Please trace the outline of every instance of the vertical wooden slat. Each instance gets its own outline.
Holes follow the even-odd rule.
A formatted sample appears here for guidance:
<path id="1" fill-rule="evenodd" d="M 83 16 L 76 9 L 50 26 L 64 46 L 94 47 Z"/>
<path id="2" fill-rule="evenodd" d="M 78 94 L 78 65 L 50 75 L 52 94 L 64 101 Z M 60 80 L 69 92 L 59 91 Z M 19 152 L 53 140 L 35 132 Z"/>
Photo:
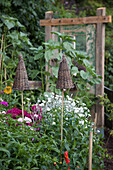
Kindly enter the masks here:
<path id="1" fill-rule="evenodd" d="M 105 24 L 101 23 L 98 23 L 97 25 L 96 40 L 96 72 L 97 74 L 102 76 L 102 82 L 98 85 L 96 85 L 96 95 L 97 97 L 99 95 L 104 96 L 104 60 L 105 38 Z M 100 103 L 98 101 L 96 105 L 97 119 L 97 127 L 100 128 L 104 126 L 104 106 L 98 104 Z M 105 13 L 106 9 L 104 8 L 98 8 L 97 11 L 97 16 L 105 16 Z"/>
<path id="2" fill-rule="evenodd" d="M 52 26 L 45 26 L 45 42 L 46 42 L 50 39 L 52 38 L 51 32 L 52 30 Z M 49 11 L 45 13 L 45 19 L 52 19 L 53 17 L 53 11 Z M 45 68 L 47 72 L 48 70 L 48 65 L 45 65 Z M 47 90 L 49 90 L 49 83 L 47 83 Z M 46 79 L 47 81 L 47 76 Z M 51 64 L 51 63 L 50 62 L 50 64 Z"/>

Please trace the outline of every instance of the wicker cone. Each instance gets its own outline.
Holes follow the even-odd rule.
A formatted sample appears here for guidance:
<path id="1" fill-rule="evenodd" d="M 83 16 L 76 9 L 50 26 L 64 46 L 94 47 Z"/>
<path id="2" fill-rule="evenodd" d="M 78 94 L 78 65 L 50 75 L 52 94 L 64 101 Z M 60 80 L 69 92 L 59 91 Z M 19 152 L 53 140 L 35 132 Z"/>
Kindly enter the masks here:
<path id="1" fill-rule="evenodd" d="M 19 58 L 19 62 L 17 68 L 15 78 L 14 77 L 13 89 L 18 90 L 22 90 L 20 91 L 26 90 L 30 89 L 29 88 L 28 78 L 25 66 L 22 55 L 20 54 Z"/>
<path id="2" fill-rule="evenodd" d="M 70 72 L 66 59 L 64 55 L 62 56 L 62 60 L 60 64 L 58 74 L 58 78 L 56 86 L 57 89 L 63 89 L 74 88 L 74 87 L 71 77 Z"/>

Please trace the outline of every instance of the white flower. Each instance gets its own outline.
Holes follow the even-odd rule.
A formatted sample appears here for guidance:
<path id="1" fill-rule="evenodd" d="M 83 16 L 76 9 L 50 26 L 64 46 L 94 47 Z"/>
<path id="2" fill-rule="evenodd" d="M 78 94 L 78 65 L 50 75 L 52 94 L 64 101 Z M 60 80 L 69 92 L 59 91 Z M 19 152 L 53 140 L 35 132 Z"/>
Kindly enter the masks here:
<path id="1" fill-rule="evenodd" d="M 30 98 L 25 98 L 29 101 L 30 101 Z"/>
<path id="2" fill-rule="evenodd" d="M 80 113 L 79 115 L 80 117 L 84 117 L 84 114 Z"/>
<path id="3" fill-rule="evenodd" d="M 2 114 L 6 114 L 6 112 L 4 111 L 2 111 Z"/>
<path id="4" fill-rule="evenodd" d="M 23 118 L 18 118 L 17 121 L 22 122 L 23 122 Z"/>
<path id="5" fill-rule="evenodd" d="M 78 122 L 81 124 L 84 125 L 84 121 L 82 120 Z"/>
<path id="6" fill-rule="evenodd" d="M 38 98 L 37 102 L 40 103 L 41 102 Z"/>
<path id="7" fill-rule="evenodd" d="M 73 76 L 76 76 L 77 74 L 78 73 L 74 73 Z"/>
<path id="8" fill-rule="evenodd" d="M 44 103 L 40 103 L 42 104 L 39 104 L 39 106 L 44 106 Z"/>
<path id="9" fill-rule="evenodd" d="M 41 101 L 44 103 L 46 103 L 46 101 L 44 100 Z"/>
<path id="10" fill-rule="evenodd" d="M 33 114 L 35 115 L 33 116 L 37 118 L 39 116 L 37 114 Z"/>
<path id="11" fill-rule="evenodd" d="M 70 105 L 75 106 L 75 102 L 74 102 Z"/>
<path id="12" fill-rule="evenodd" d="M 51 108 L 47 107 L 47 111 L 50 111 L 50 109 Z"/>
<path id="13" fill-rule="evenodd" d="M 68 120 L 68 118 L 64 118 L 67 120 Z"/>
<path id="14" fill-rule="evenodd" d="M 56 125 L 56 122 L 52 122 L 52 125 Z"/>
<path id="15" fill-rule="evenodd" d="M 27 123 L 33 122 L 32 121 L 30 118 L 26 117 L 24 119 L 26 122 Z"/>
<path id="16" fill-rule="evenodd" d="M 100 133 L 100 130 L 97 130 L 97 133 Z"/>
<path id="17" fill-rule="evenodd" d="M 51 102 L 51 98 L 48 98 L 48 102 Z"/>

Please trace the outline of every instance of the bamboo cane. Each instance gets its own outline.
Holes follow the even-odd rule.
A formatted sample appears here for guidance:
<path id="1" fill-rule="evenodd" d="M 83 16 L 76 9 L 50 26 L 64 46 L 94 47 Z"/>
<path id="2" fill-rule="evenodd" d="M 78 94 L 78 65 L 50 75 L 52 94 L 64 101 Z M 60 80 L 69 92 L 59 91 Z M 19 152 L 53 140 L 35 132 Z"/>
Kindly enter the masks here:
<path id="1" fill-rule="evenodd" d="M 64 90 L 62 90 L 62 104 L 61 117 L 61 153 L 62 151 L 62 147 L 63 135 L 63 100 L 64 94 Z M 62 157 L 60 152 L 60 162 L 62 162 Z"/>
<path id="2" fill-rule="evenodd" d="M 7 79 L 7 69 L 5 67 L 5 82 Z M 4 84 L 7 85 L 7 83 Z"/>
<path id="3" fill-rule="evenodd" d="M 3 39 L 4 35 L 2 35 L 1 46 L 1 53 L 3 50 Z M 2 59 L 2 54 L 0 54 L 0 71 L 1 71 Z"/>
<path id="4" fill-rule="evenodd" d="M 89 140 L 89 170 L 92 170 L 92 150 L 93 136 L 93 131 L 90 131 Z"/>
<path id="5" fill-rule="evenodd" d="M 21 91 L 21 96 L 22 108 L 22 118 L 24 122 L 24 116 L 23 103 L 23 91 Z"/>
<path id="6" fill-rule="evenodd" d="M 92 152 L 93 138 L 93 129 L 91 132 L 90 130 L 89 141 L 89 170 L 92 170 Z M 98 113 L 95 113 L 94 126 L 93 125 L 94 132 L 96 129 L 97 115 L 97 114 Z"/>

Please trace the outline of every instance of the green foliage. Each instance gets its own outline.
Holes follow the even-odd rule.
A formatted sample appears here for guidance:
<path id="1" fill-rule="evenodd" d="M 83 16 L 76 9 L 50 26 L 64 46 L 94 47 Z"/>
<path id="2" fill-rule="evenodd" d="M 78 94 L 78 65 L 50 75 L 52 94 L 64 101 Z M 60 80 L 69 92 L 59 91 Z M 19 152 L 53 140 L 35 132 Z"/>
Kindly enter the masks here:
<path id="1" fill-rule="evenodd" d="M 38 48 L 31 48 L 31 49 L 34 53 L 34 59 L 35 61 L 40 60 L 40 62 L 43 58 L 44 55 L 46 62 L 46 63 L 48 70 L 45 71 L 43 66 L 41 70 L 42 77 L 42 81 L 43 91 L 46 91 L 48 83 L 49 83 L 49 87 L 51 91 L 58 93 L 61 90 L 56 89 L 56 83 L 58 76 L 59 63 L 60 63 L 63 54 L 65 55 L 69 66 L 72 77 L 72 79 L 77 89 L 77 95 L 86 99 L 87 98 L 89 98 L 88 94 L 90 94 L 88 92 L 92 86 L 101 82 L 100 76 L 95 73 L 95 69 L 93 67 L 90 63 L 89 58 L 85 53 L 81 53 L 75 50 L 72 43 L 77 41 L 75 40 L 74 40 L 72 36 L 57 32 L 50 32 L 53 34 L 61 41 L 54 41 L 51 39 L 47 42 L 43 43 L 43 45 Z M 81 67 L 81 65 L 85 67 L 86 71 L 86 72 L 83 70 L 79 70 L 76 64 L 78 63 Z M 43 81 L 43 77 L 46 75 L 47 76 L 46 81 L 46 83 L 44 79 Z M 54 62 L 53 66 L 50 64 L 52 59 L 53 64 Z M 49 71 L 51 68 L 52 72 L 52 76 Z M 58 53 L 56 55 L 56 49 Z M 44 82 L 45 82 L 45 86 L 44 87 Z M 53 59 L 54 57 L 55 55 L 55 59 Z M 90 96 L 91 98 L 91 93 Z"/>
<path id="2" fill-rule="evenodd" d="M 1 114 L 0 117 L 1 121 L 0 126 L 0 167 L 3 169 L 41 169 L 39 170 L 48 169 L 67 169 L 66 161 L 65 163 L 64 158 L 64 152 L 68 150 L 69 156 L 70 161 L 69 166 L 72 169 L 78 166 L 82 169 L 87 169 L 88 167 L 89 138 L 89 132 L 91 129 L 91 122 L 87 120 L 90 115 L 89 111 L 85 104 L 78 99 L 76 102 L 68 96 L 64 99 L 64 121 L 63 130 L 64 136 L 63 141 L 62 160 L 62 164 L 60 164 L 60 150 L 61 142 L 60 137 L 61 133 L 60 129 L 61 123 L 60 124 L 61 114 L 61 100 L 62 96 L 51 93 L 45 93 L 44 96 L 41 96 L 40 99 L 42 98 L 42 102 L 39 100 L 41 108 L 42 106 L 42 111 L 43 119 L 39 125 L 35 124 L 32 127 L 24 125 L 24 126 L 17 125 L 18 122 L 7 115 L 7 120 L 5 114 Z M 101 170 L 103 167 L 103 163 L 104 151 L 102 147 L 103 143 L 97 135 L 97 133 L 94 133 L 93 140 L 94 140 L 93 145 L 93 168 L 98 169 L 98 165 Z M 37 128 L 41 129 L 38 131 L 34 130 Z M 55 167 L 54 162 L 56 162 L 56 166 Z"/>

